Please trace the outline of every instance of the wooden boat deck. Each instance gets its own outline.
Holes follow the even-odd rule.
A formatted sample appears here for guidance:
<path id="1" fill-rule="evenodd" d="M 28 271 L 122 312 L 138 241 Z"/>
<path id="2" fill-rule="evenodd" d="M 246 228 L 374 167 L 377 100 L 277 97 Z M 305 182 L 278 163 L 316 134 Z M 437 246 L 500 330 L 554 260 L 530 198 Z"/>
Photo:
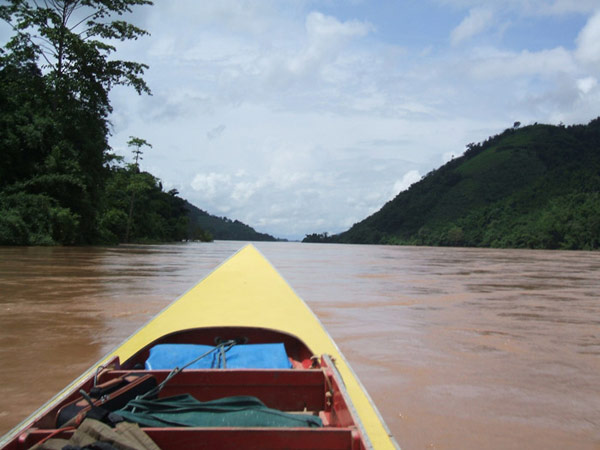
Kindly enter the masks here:
<path id="1" fill-rule="evenodd" d="M 263 428 L 142 428 L 162 450 L 189 448 L 252 448 L 291 449 L 310 448 L 360 450 L 366 448 L 345 398 L 338 393 L 340 380 L 333 368 L 329 367 L 330 361 L 322 360 L 318 367 L 309 369 L 282 369 L 278 370 L 262 369 L 208 369 L 183 371 L 169 381 L 160 393 L 160 398 L 181 394 L 190 394 L 201 402 L 237 395 L 250 395 L 261 399 L 268 407 L 287 412 L 317 415 L 323 421 L 323 428 L 287 428 L 283 429 Z M 25 450 L 51 435 L 68 439 L 73 431 L 55 429 L 55 419 L 59 409 L 79 396 L 77 388 L 69 396 L 49 410 L 34 423 L 28 432 L 24 433 L 7 446 L 6 450 Z M 97 379 L 98 384 L 128 374 L 151 373 L 160 384 L 172 371 L 166 370 L 151 371 L 143 370 L 118 369 L 103 371 Z M 86 391 L 90 390 L 94 382 L 93 376 L 77 387 Z M 115 358 L 110 364 L 119 363 Z"/>

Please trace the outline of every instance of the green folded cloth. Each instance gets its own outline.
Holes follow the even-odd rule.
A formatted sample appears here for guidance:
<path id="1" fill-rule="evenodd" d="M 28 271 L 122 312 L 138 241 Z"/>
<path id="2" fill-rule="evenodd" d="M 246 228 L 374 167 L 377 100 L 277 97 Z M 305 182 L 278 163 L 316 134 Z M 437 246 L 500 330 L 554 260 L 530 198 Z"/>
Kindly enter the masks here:
<path id="1" fill-rule="evenodd" d="M 256 397 L 248 396 L 239 396 L 227 397 L 210 401 L 202 402 L 187 394 L 157 399 L 135 399 L 129 402 L 126 407 L 115 412 L 126 420 L 137 423 L 144 427 L 322 427 L 322 421 L 315 415 L 288 413 L 269 408 Z"/>

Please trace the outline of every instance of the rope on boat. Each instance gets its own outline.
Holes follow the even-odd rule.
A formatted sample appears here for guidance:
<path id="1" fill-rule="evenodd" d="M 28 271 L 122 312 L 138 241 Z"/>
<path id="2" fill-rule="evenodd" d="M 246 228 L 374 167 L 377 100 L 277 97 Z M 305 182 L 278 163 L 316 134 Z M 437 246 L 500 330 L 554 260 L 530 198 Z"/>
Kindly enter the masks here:
<path id="1" fill-rule="evenodd" d="M 97 386 L 97 382 L 100 372 L 106 368 L 104 365 L 99 365 L 96 370 L 95 373 L 93 382 L 93 386 L 95 387 Z"/>
<path id="2" fill-rule="evenodd" d="M 213 348 L 189 362 L 180 368 L 176 367 L 171 371 L 163 381 L 154 388 L 141 396 L 137 397 L 139 399 L 143 399 L 155 396 L 159 393 L 170 380 L 185 369 L 207 356 L 217 351 L 219 359 L 217 367 L 221 367 L 226 368 L 226 352 L 231 348 L 238 343 L 236 340 L 229 340 L 227 341 L 221 342 Z"/>

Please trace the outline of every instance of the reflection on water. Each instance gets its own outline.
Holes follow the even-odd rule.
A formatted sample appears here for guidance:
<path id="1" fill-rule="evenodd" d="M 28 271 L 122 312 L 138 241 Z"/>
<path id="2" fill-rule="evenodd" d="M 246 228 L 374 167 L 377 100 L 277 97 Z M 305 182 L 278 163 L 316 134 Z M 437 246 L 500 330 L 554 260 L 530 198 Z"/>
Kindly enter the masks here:
<path id="1" fill-rule="evenodd" d="M 405 449 L 434 448 L 600 448 L 600 308 L 599 293 L 600 253 L 437 248 L 354 246 L 281 243 L 256 244 L 320 318 L 366 386 L 400 445 Z M 0 248 L 0 434 L 9 429 L 244 244 L 235 242 L 158 246 L 124 246 L 116 248 Z"/>

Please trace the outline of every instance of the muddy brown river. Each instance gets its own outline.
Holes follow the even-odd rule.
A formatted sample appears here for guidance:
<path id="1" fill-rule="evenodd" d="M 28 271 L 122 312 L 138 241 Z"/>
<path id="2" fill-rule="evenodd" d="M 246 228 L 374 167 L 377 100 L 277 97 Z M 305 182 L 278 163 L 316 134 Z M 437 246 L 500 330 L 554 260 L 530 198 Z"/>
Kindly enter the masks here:
<path id="1" fill-rule="evenodd" d="M 335 245 L 287 243 L 255 243 L 258 247 L 320 318 L 368 390 L 402 449 L 600 449 L 600 252 L 578 252 Z M 240 241 L 215 243 L 101 248 L 0 248 L 0 434 L 4 434 L 48 399 L 243 245 Z"/>

